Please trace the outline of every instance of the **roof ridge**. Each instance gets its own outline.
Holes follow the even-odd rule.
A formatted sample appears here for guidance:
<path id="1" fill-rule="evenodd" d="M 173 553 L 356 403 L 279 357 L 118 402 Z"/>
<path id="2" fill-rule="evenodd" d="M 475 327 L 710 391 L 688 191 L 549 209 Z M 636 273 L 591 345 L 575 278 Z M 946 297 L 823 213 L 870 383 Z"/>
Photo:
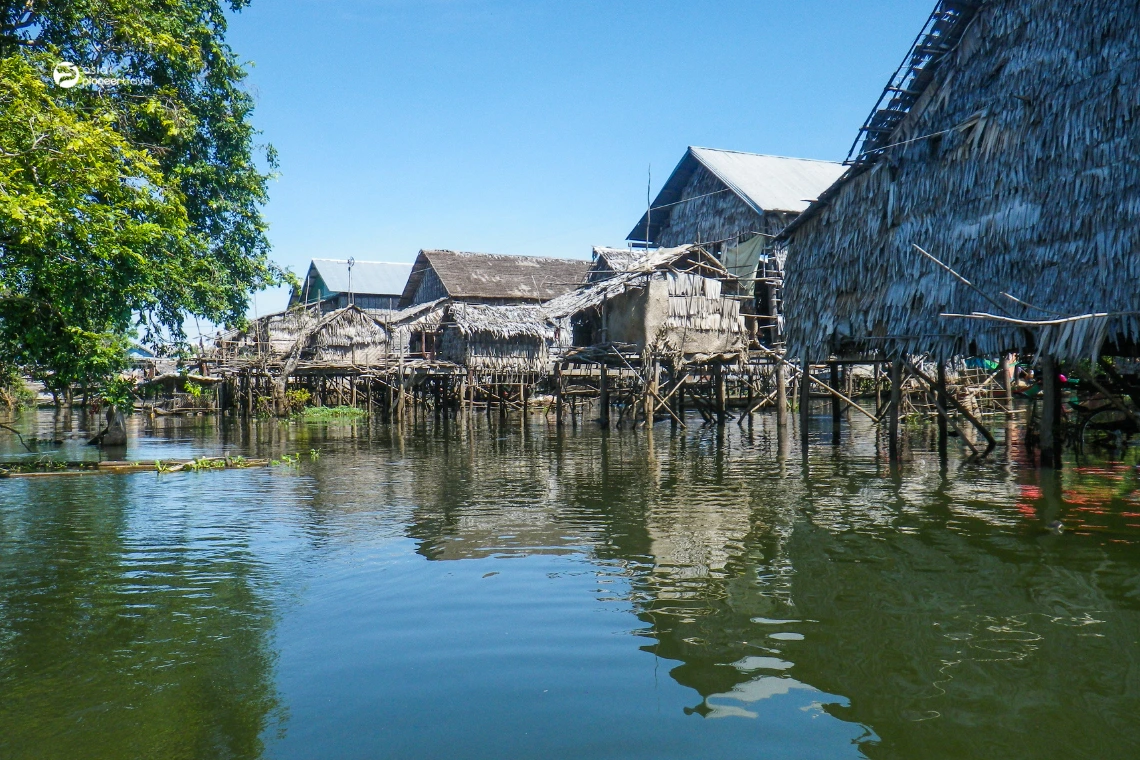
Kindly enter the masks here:
<path id="1" fill-rule="evenodd" d="M 690 150 L 696 150 L 713 151 L 723 153 L 732 153 L 742 155 L 770 158 L 775 158 L 783 160 L 805 161 L 838 165 L 842 165 L 842 161 L 835 161 L 824 159 L 808 158 L 759 153 L 729 149 L 712 148 L 701 146 L 688 146 Z"/>

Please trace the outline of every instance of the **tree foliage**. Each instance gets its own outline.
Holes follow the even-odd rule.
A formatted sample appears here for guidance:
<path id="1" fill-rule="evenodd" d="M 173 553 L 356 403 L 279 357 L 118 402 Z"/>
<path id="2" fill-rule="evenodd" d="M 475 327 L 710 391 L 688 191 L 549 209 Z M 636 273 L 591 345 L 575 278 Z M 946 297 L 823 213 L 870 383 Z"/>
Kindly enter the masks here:
<path id="1" fill-rule="evenodd" d="M 107 356 L 121 349 L 122 337 L 140 326 L 148 337 L 184 338 L 183 321 L 192 315 L 231 325 L 242 322 L 250 293 L 288 278 L 268 259 L 269 245 L 260 211 L 275 158 L 268 147 L 260 169 L 251 118 L 253 99 L 242 87 L 246 71 L 225 42 L 226 10 L 221 0 L 0 0 L 0 361 L 49 372 L 63 382 L 79 380 L 110 367 Z M 69 62 L 117 83 L 92 84 L 90 74 L 77 87 L 63 88 L 52 79 L 58 63 Z M 248 0 L 230 0 L 228 8 L 238 11 Z"/>

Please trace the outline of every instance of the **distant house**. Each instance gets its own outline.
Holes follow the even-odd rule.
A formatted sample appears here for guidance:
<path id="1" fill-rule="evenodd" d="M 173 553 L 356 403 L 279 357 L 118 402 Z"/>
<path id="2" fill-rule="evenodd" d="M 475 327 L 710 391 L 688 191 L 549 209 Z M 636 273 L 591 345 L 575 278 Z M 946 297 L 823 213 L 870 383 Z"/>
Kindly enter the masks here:
<path id="1" fill-rule="evenodd" d="M 696 147 L 690 147 L 664 184 L 649 210 L 629 233 L 627 240 L 656 247 L 671 247 L 695 243 L 716 256 L 758 235 L 775 235 L 843 174 L 845 166 L 835 162 L 774 156 Z"/>
<path id="2" fill-rule="evenodd" d="M 782 256 L 774 256 L 770 241 L 843 174 L 845 166 L 836 162 L 773 156 L 690 146 L 648 210 L 627 237 L 634 246 L 667 247 L 695 244 L 717 257 L 756 299 L 744 311 L 755 316 L 755 324 L 749 332 L 772 345 L 782 340 L 781 308 Z"/>
<path id="3" fill-rule="evenodd" d="M 584 285 L 545 304 L 543 309 L 556 328 L 557 342 L 578 347 L 612 345 L 638 353 L 648 349 L 690 359 L 737 353 L 746 347 L 745 327 L 738 299 L 733 297 L 737 283 L 724 266 L 701 246 L 689 245 L 665 249 L 634 251 L 600 249 Z"/>
<path id="4" fill-rule="evenodd" d="M 350 268 L 348 260 L 313 259 L 303 283 L 292 293 L 289 303 L 290 308 L 298 303 L 311 304 L 320 304 L 322 312 L 329 312 L 353 304 L 360 308 L 370 310 L 387 310 L 396 309 L 412 266 L 404 263 L 366 261 L 354 261 Z"/>
<path id="5" fill-rule="evenodd" d="M 454 302 L 494 305 L 538 304 L 556 297 L 576 288 L 583 280 L 592 262 L 586 260 L 460 252 L 445 250 L 420 250 L 400 297 L 401 308 L 446 298 Z"/>

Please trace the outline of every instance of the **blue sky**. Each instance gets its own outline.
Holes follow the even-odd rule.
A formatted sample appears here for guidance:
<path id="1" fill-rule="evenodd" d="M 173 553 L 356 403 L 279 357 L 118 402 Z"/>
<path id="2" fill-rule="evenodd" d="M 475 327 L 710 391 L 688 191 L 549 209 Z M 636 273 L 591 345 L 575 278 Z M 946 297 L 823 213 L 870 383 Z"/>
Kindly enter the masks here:
<path id="1" fill-rule="evenodd" d="M 441 0 L 258 0 L 232 19 L 228 39 L 241 59 L 254 63 L 249 82 L 258 102 L 253 121 L 280 153 L 281 167 L 266 210 L 276 260 L 301 275 L 312 257 L 412 261 L 419 248 L 436 247 L 515 254 L 588 257 L 591 245 L 620 245 L 645 208 L 648 168 L 654 195 L 689 145 L 841 161 L 870 108 L 932 8 L 935 0 L 753 0 L 749 2 Z M 284 307 L 287 295 L 272 290 L 256 297 L 260 314 Z"/>

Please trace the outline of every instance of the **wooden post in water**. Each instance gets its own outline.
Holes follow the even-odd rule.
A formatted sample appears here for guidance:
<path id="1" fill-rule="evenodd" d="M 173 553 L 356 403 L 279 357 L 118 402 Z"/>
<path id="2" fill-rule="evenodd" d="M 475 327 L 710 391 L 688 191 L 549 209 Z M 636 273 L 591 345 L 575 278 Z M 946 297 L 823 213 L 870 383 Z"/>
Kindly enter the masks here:
<path id="1" fill-rule="evenodd" d="M 724 425 L 726 417 L 726 391 L 724 374 L 723 369 L 723 363 L 717 361 L 713 366 L 713 378 L 715 387 L 716 419 L 718 425 Z"/>
<path id="2" fill-rule="evenodd" d="M 842 407 L 840 398 L 833 394 L 831 398 L 832 440 L 832 445 L 838 445 L 840 438 Z M 840 385 L 839 366 L 835 360 L 829 363 L 829 384 L 832 389 L 838 389 Z"/>
<path id="3" fill-rule="evenodd" d="M 947 393 L 945 364 L 939 359 L 937 371 L 936 388 L 936 401 L 941 410 L 949 410 L 949 405 Z M 940 411 L 937 416 L 938 430 L 938 448 L 940 457 L 946 458 L 947 453 L 948 429 L 946 416 Z"/>
<path id="4" fill-rule="evenodd" d="M 1000 362 L 999 371 L 1001 377 L 1005 400 L 1005 404 L 1007 411 L 1007 416 L 1011 415 L 1013 408 L 1013 392 L 1010 362 L 1011 354 L 1003 352 Z"/>
<path id="5" fill-rule="evenodd" d="M 600 422 L 603 427 L 608 429 L 610 421 L 608 381 L 607 372 L 607 365 L 604 360 L 600 368 L 599 388 Z"/>
<path id="6" fill-rule="evenodd" d="M 809 419 L 810 397 L 810 382 L 808 378 L 810 375 L 810 363 L 806 358 L 802 363 L 802 373 L 799 379 L 799 409 L 802 445 L 806 448 Z"/>
<path id="7" fill-rule="evenodd" d="M 901 356 L 895 356 L 891 362 L 890 367 L 890 401 L 888 443 L 889 462 L 899 462 L 899 423 L 902 401 L 903 360 Z"/>
<path id="8" fill-rule="evenodd" d="M 1041 359 L 1042 384 L 1040 430 L 1040 467 L 1045 468 L 1061 468 L 1061 451 L 1059 433 L 1060 392 L 1057 363 L 1053 356 L 1043 355 Z"/>
<path id="9" fill-rule="evenodd" d="M 785 368 L 782 361 L 777 360 L 775 366 L 776 394 L 776 407 L 778 432 L 782 435 L 786 435 L 788 423 L 787 392 L 787 381 Z"/>
<path id="10" fill-rule="evenodd" d="M 555 394 L 556 402 L 556 427 L 560 429 L 563 425 L 563 413 L 564 415 L 562 368 L 562 362 L 555 364 L 554 371 Z"/>

